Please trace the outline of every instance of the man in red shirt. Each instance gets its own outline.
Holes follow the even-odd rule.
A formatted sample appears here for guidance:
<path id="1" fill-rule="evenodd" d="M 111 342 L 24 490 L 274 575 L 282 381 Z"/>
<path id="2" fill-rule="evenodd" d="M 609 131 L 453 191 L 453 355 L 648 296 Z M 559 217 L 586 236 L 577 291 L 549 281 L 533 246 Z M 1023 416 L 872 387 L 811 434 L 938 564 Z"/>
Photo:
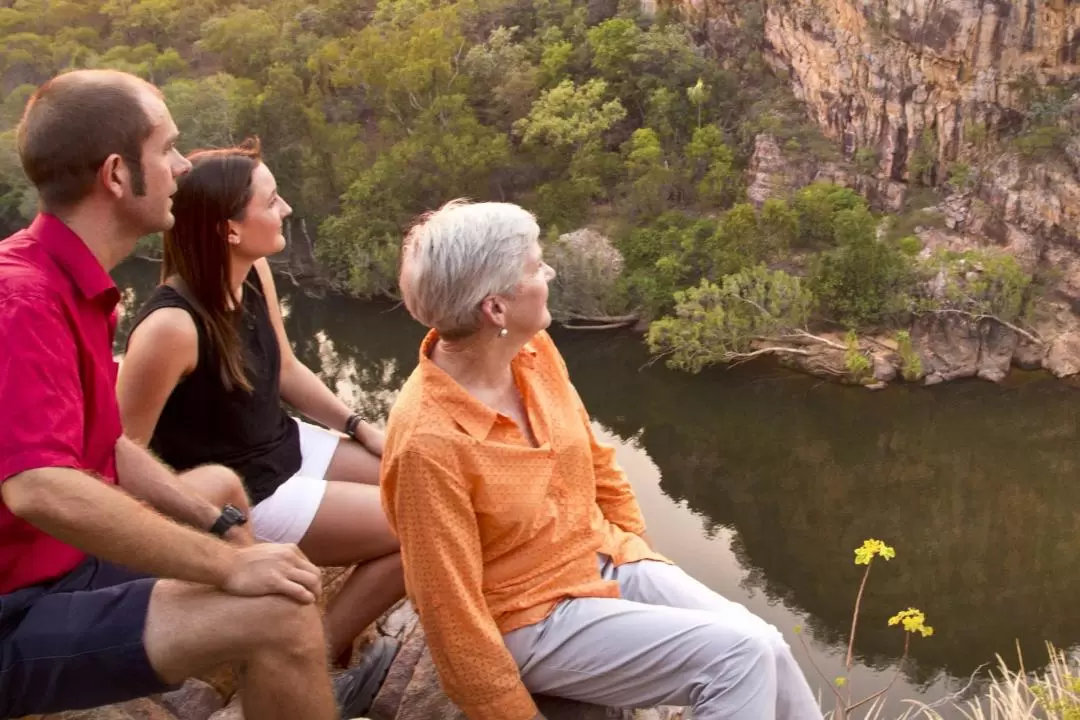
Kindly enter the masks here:
<path id="1" fill-rule="evenodd" d="M 18 131 L 18 148 L 25 172 L 38 190 L 42 211 L 31 226 L 0 243 L 0 543 L 0 719 L 96 706 L 160 692 L 191 676 L 230 662 L 244 667 L 244 714 L 249 720 L 303 718 L 322 720 L 365 711 L 393 654 L 392 647 L 369 653 L 362 665 L 330 682 L 320 616 L 314 603 L 321 587 L 319 572 L 294 545 L 252 544 L 244 527 L 246 504 L 237 477 L 221 467 L 201 467 L 179 478 L 123 435 L 115 397 L 112 345 L 119 292 L 107 273 L 134 249 L 138 237 L 172 227 L 171 200 L 177 177 L 191 167 L 175 148 L 178 132 L 157 88 L 133 76 L 113 71 L 77 71 L 49 80 L 31 98 Z"/>

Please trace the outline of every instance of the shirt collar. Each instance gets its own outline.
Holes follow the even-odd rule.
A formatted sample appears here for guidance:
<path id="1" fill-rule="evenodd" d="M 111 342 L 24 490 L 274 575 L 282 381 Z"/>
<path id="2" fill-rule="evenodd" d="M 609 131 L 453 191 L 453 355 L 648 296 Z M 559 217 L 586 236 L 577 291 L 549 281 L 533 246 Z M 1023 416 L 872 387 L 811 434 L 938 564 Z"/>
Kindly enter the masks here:
<path id="1" fill-rule="evenodd" d="M 447 412 L 470 436 L 479 441 L 486 439 L 498 416 L 497 412 L 472 396 L 447 373 L 430 359 L 431 352 L 439 338 L 438 332 L 432 328 L 425 337 L 421 345 L 419 357 L 419 366 L 425 392 Z M 514 358 L 513 364 L 532 369 L 537 350 L 531 341 L 524 345 L 522 349 Z"/>
<path id="2" fill-rule="evenodd" d="M 31 235 L 50 256 L 70 277 L 78 289 L 87 300 L 103 300 L 113 307 L 119 300 L 119 292 L 111 277 L 80 237 L 59 219 L 50 214 L 39 213 L 29 228 Z"/>

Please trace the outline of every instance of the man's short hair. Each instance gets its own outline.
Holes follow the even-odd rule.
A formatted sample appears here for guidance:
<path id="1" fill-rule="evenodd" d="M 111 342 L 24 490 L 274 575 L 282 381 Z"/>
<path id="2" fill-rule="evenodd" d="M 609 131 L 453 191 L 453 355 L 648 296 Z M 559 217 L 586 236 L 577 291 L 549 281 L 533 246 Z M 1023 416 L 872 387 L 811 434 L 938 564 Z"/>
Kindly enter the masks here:
<path id="1" fill-rule="evenodd" d="M 146 191 L 141 163 L 142 146 L 151 134 L 154 126 L 142 103 L 139 92 L 145 88 L 161 98 L 158 88 L 135 76 L 114 70 L 79 70 L 57 76 L 43 84 L 32 96 L 27 105 L 17 131 L 17 147 L 24 171 L 36 188 L 43 208 L 68 208 L 86 198 L 92 190 L 96 174 L 110 154 L 119 154 L 130 170 L 135 194 L 140 195 Z"/>

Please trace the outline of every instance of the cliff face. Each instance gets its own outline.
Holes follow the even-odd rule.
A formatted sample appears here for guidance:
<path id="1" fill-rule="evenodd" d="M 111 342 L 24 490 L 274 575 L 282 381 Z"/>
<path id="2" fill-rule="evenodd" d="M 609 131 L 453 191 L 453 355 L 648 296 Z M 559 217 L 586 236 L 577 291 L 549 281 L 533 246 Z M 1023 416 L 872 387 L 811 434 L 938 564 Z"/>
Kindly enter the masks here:
<path id="1" fill-rule="evenodd" d="M 1045 367 L 1060 375 L 1080 373 L 1080 323 L 1074 311 L 1080 308 L 1080 92 L 1048 113 L 1060 131 L 1054 151 L 1044 152 L 1038 162 L 1020 156 L 1013 145 L 996 141 L 1022 131 L 1046 85 L 1075 86 L 1080 76 L 1080 0 L 763 0 L 766 53 L 770 62 L 789 77 L 794 92 L 826 135 L 837 141 L 849 163 L 846 171 L 787 157 L 769 137 L 759 137 L 747 179 L 751 201 L 758 202 L 819 178 L 853 186 L 886 210 L 900 211 L 918 181 L 941 186 L 955 162 L 976 170 L 938 207 L 946 226 L 918 231 L 928 249 L 995 245 L 1013 252 L 1028 270 L 1050 271 L 1052 289 L 1035 319 L 1034 330 L 1046 343 L 1031 349 L 1022 342 L 1012 363 L 1028 367 Z M 739 22 L 739 5 L 730 0 L 689 0 L 689 7 L 720 39 L 729 26 Z M 949 333 L 913 333 L 926 360 L 932 344 L 945 349 Z"/>
<path id="2" fill-rule="evenodd" d="M 876 177 L 876 198 L 891 209 L 897 209 L 912 174 L 912 157 L 920 150 L 932 157 L 931 179 L 940 182 L 948 163 L 971 153 L 976 132 L 995 134 L 1017 128 L 1029 106 L 1032 86 L 1080 77 L 1080 2 L 1070 0 L 768 0 L 764 32 L 772 62 L 789 70 L 794 91 L 826 133 L 840 142 L 848 158 L 861 151 Z M 1065 157 L 1041 167 L 1023 168 L 1015 157 L 981 158 L 989 166 L 973 191 L 994 212 L 1000 236 L 1014 229 L 1059 243 L 1077 245 L 1080 226 L 1080 141 L 1074 138 Z M 966 232 L 966 217 L 954 229 Z"/>
<path id="3" fill-rule="evenodd" d="M 773 60 L 791 70 L 795 93 L 807 102 L 819 125 L 841 141 L 847 153 L 864 148 L 876 149 L 879 173 L 888 181 L 901 182 L 908 178 L 911 151 L 919 145 L 924 130 L 932 134 L 940 159 L 956 159 L 965 141 L 965 124 L 1007 125 L 1016 122 L 1024 97 L 1022 78 L 1030 76 L 1035 82 L 1072 77 L 1080 70 L 1080 3 L 1063 0 L 783 0 L 768 4 L 764 30 Z"/>

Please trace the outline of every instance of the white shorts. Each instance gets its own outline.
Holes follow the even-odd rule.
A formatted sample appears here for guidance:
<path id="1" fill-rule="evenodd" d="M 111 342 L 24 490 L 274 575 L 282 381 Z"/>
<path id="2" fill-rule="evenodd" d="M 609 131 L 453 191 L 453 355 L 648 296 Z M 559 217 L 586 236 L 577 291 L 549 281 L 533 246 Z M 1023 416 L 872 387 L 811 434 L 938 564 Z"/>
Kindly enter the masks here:
<path id="1" fill-rule="evenodd" d="M 298 423 L 302 460 L 302 465 L 298 472 L 281 485 L 272 495 L 256 505 L 251 512 L 251 527 L 256 538 L 263 542 L 298 543 L 303 538 L 314 519 L 323 498 L 327 483 L 325 475 L 342 436 L 317 426 L 294 419 Z"/>

